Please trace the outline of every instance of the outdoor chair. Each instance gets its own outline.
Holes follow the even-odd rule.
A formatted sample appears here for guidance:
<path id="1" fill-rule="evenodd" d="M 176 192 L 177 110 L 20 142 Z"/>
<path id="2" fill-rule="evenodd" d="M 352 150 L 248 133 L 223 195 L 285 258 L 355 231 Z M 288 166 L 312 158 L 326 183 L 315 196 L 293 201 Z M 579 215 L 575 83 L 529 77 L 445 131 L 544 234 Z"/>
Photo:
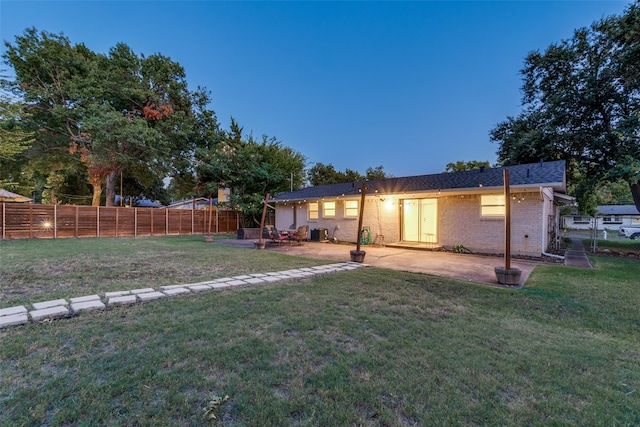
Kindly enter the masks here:
<path id="1" fill-rule="evenodd" d="M 279 243 L 279 244 L 285 241 L 286 241 L 290 243 L 291 241 L 296 240 L 296 236 L 297 235 L 286 232 L 279 231 L 276 227 L 273 227 L 271 231 L 271 241 L 274 243 Z"/>
<path id="2" fill-rule="evenodd" d="M 298 243 L 303 240 L 308 240 L 309 238 L 309 231 L 308 233 L 309 228 L 306 224 L 297 228 L 296 237 L 296 239 Z"/>

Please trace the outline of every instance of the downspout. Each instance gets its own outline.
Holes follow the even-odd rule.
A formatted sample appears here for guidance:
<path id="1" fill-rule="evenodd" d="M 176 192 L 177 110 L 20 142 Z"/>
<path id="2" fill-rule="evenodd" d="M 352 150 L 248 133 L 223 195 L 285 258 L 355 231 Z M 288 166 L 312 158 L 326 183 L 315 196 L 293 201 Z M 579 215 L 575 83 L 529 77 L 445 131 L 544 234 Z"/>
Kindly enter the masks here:
<path id="1" fill-rule="evenodd" d="M 545 226 L 544 228 L 546 214 L 545 209 L 546 204 L 545 202 L 545 198 L 542 187 L 539 187 L 540 194 L 543 202 L 542 215 L 542 223 L 543 227 L 541 229 L 541 254 L 545 256 L 552 257 L 558 259 L 564 260 L 566 257 L 555 254 L 547 253 L 544 249 L 545 237 Z"/>

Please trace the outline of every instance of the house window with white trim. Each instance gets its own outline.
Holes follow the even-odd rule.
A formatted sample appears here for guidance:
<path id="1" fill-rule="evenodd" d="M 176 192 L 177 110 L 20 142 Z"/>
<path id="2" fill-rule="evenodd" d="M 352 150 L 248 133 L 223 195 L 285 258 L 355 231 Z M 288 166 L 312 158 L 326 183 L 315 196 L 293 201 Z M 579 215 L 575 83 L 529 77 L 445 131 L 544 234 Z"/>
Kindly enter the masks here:
<path id="1" fill-rule="evenodd" d="M 358 217 L 359 210 L 358 209 L 359 202 L 356 200 L 348 200 L 346 201 L 345 202 L 345 212 L 344 216 L 347 218 L 351 218 Z"/>
<path id="2" fill-rule="evenodd" d="M 622 224 L 622 219 L 616 216 L 606 216 L 604 217 L 603 218 L 603 222 L 606 224 Z"/>
<path id="3" fill-rule="evenodd" d="M 319 216 L 319 203 L 317 202 L 309 202 L 308 214 L 309 220 L 317 220 Z"/>
<path id="4" fill-rule="evenodd" d="M 504 217 L 505 213 L 505 200 L 504 195 L 481 195 L 481 217 Z"/>
<path id="5" fill-rule="evenodd" d="M 337 202 L 334 201 L 330 202 L 323 202 L 323 218 L 335 218 L 336 207 L 336 203 Z"/>
<path id="6" fill-rule="evenodd" d="M 574 224 L 589 224 L 590 222 L 590 218 L 588 217 L 578 216 L 574 216 L 573 219 Z"/>

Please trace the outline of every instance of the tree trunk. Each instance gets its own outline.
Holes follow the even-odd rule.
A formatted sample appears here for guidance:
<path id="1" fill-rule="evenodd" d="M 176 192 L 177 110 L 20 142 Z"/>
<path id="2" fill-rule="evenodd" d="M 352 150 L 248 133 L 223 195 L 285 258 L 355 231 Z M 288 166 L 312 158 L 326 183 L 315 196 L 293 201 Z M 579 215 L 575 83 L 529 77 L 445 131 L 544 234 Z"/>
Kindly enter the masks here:
<path id="1" fill-rule="evenodd" d="M 93 191 L 92 206 L 100 206 L 101 197 L 102 191 L 102 187 L 101 183 L 92 183 Z"/>
<path id="2" fill-rule="evenodd" d="M 106 201 L 105 206 L 115 206 L 115 194 L 116 182 L 119 176 L 123 169 L 122 167 L 117 167 L 106 175 L 105 181 L 106 183 Z M 122 195 L 119 196 L 122 197 Z"/>

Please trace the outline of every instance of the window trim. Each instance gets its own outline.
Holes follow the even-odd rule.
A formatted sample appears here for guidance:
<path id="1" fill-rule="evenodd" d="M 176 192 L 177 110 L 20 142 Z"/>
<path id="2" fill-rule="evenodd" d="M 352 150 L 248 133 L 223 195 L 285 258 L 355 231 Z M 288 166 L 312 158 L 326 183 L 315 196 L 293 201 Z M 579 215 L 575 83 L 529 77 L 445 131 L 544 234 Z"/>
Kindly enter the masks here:
<path id="1" fill-rule="evenodd" d="M 309 202 L 308 205 L 308 219 L 312 221 L 315 221 L 319 219 L 319 202 L 315 201 L 316 202 Z M 315 205 L 315 209 L 313 209 L 313 205 Z"/>
<path id="2" fill-rule="evenodd" d="M 336 216 L 336 202 L 334 201 L 323 201 L 322 204 L 322 217 L 325 218 L 335 218 Z M 327 206 L 332 204 L 334 206 L 331 208 L 327 208 L 329 207 Z M 328 214 L 331 210 L 333 213 L 333 215 Z"/>
<path id="3" fill-rule="evenodd" d="M 506 204 L 504 199 L 504 195 L 497 195 L 485 194 L 480 196 L 480 212 L 482 218 L 497 219 L 504 218 L 506 210 Z M 501 213 L 497 213 L 493 214 L 484 212 L 486 207 L 488 211 L 501 208 Z M 495 198 L 491 202 L 487 199 L 485 203 L 485 198 Z"/>
<path id="4" fill-rule="evenodd" d="M 345 200 L 344 203 L 344 217 L 347 218 L 358 218 L 359 214 L 359 212 L 360 204 L 358 200 Z M 347 206 L 351 203 L 355 203 L 355 207 L 351 207 Z M 350 211 L 354 211 L 355 209 L 355 214 L 349 214 Z"/>

